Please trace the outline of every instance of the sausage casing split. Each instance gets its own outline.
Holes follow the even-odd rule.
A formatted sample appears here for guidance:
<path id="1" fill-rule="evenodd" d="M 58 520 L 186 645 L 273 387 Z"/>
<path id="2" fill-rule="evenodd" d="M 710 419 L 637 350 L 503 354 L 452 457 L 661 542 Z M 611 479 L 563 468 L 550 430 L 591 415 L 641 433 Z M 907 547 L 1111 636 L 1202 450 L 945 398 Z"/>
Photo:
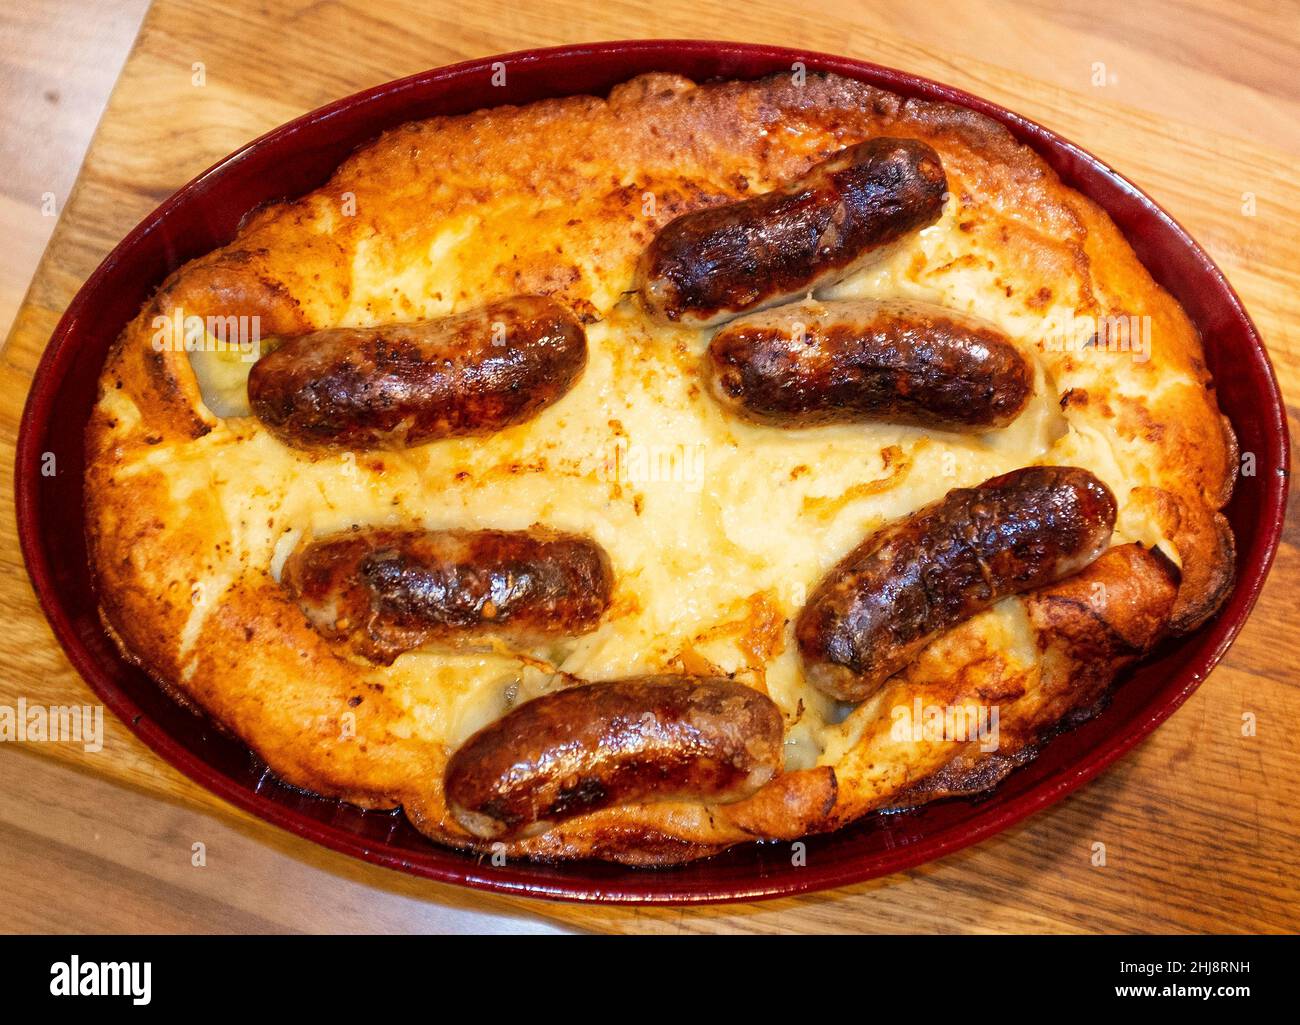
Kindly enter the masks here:
<path id="1" fill-rule="evenodd" d="M 328 329 L 290 338 L 255 363 L 248 379 L 248 396 L 253 413 L 281 440 L 296 447 L 358 450 L 403 448 L 451 437 L 485 435 L 529 419 L 567 393 L 584 369 L 587 357 L 585 330 L 568 309 L 543 296 L 519 296 L 459 315 L 426 322 L 359 329 Z"/>
<path id="2" fill-rule="evenodd" d="M 645 251 L 638 266 L 637 286 L 646 309 L 658 319 L 705 326 L 719 323 L 743 311 L 790 301 L 842 278 L 861 266 L 873 251 L 939 219 L 948 185 L 938 153 L 920 140 L 879 137 L 851 146 L 814 166 L 804 177 L 755 198 L 683 214 L 663 227 Z"/>
<path id="3" fill-rule="evenodd" d="M 285 563 L 280 581 L 319 633 L 374 663 L 389 665 L 399 654 L 432 642 L 458 646 L 496 638 L 509 643 L 526 644 L 594 631 L 610 602 L 614 580 L 608 556 L 596 542 L 581 536 L 540 529 L 518 532 L 502 531 L 366 529 L 322 537 L 293 553 Z"/>
<path id="4" fill-rule="evenodd" d="M 939 306 L 903 300 L 861 300 L 795 304 L 739 318 L 717 331 L 708 348 L 707 368 L 714 396 L 725 407 L 745 419 L 778 426 L 799 427 L 848 422 L 881 421 L 973 433 L 1007 426 L 1023 409 L 1033 391 L 1033 368 L 1024 354 L 994 326 Z"/>
<path id="5" fill-rule="evenodd" d="M 809 681 L 826 693 L 847 702 L 865 699 L 886 679 L 913 660 L 929 640 L 1004 598 L 1077 573 L 1108 547 L 1116 516 L 1116 502 L 1108 487 L 1087 471 L 1076 467 L 1026 467 L 989 480 L 974 488 L 953 489 L 942 499 L 874 533 L 831 570 L 814 591 L 796 623 L 796 636 Z"/>
<path id="6" fill-rule="evenodd" d="M 682 799 L 731 802 L 748 796 L 773 777 L 782 765 L 783 719 L 778 707 L 763 693 L 727 679 L 651 676 L 581 685 L 553 692 L 522 704 L 471 737 L 452 756 L 446 768 L 445 791 L 452 814 L 471 834 L 488 840 L 540 833 L 559 821 L 616 804 Z"/>

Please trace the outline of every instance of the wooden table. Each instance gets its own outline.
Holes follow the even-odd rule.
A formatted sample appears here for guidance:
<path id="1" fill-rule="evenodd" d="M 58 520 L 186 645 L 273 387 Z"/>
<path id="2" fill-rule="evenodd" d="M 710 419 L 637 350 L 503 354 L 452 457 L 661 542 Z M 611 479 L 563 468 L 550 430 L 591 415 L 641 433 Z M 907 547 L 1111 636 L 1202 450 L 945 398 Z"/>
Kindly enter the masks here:
<path id="1" fill-rule="evenodd" d="M 755 0 L 744 5 L 667 0 L 650 5 L 500 0 L 235 4 L 213 0 L 157 0 L 148 14 L 0 362 L 0 459 L 11 474 L 13 441 L 29 378 L 61 310 L 109 248 L 168 193 L 225 153 L 275 125 L 341 95 L 432 66 L 500 51 L 583 40 L 661 36 L 767 41 L 853 55 L 931 76 L 1005 104 L 1072 137 L 1140 183 L 1200 239 L 1228 274 L 1262 329 L 1286 392 L 1300 395 L 1300 195 L 1293 164 L 1300 152 L 1300 91 L 1294 72 L 1299 17 L 1283 4 L 1093 0 L 1084 5 L 1009 1 L 918 5 L 902 0 L 853 5 L 827 0 Z M 697 909 L 600 909 L 490 897 L 414 879 L 335 855 L 236 811 L 171 769 L 112 720 L 103 752 L 89 755 L 70 743 L 0 746 L 0 882 L 8 896 L 0 927 L 16 930 L 410 930 L 581 929 L 611 931 L 1243 931 L 1300 929 L 1300 783 L 1291 728 L 1300 718 L 1295 590 L 1300 584 L 1300 522 L 1293 516 L 1268 588 L 1231 654 L 1178 713 L 1136 751 L 1074 797 L 981 845 L 911 872 L 845 890 L 756 905 Z M 52 641 L 23 572 L 9 502 L 0 517 L 0 603 L 7 628 L 0 637 L 0 704 L 89 702 L 94 699 Z M 1106 866 L 1090 864 L 1094 841 L 1107 844 Z M 191 865 L 193 843 L 206 844 L 207 866 Z M 1245 711 L 1257 716 L 1257 735 L 1240 735 Z M 1255 195 L 1256 216 L 1243 215 L 1243 194 Z M 205 85 L 192 85 L 195 61 L 204 65 Z"/>

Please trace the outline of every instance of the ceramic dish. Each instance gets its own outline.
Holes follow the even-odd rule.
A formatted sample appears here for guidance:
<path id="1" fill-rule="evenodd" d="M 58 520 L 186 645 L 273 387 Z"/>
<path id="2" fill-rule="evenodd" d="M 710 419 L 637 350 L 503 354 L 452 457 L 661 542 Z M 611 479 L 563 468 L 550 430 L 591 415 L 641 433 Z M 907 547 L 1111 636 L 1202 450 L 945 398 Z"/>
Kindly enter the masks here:
<path id="1" fill-rule="evenodd" d="M 1155 203 L 1101 162 L 1040 126 L 965 93 L 890 69 L 841 58 L 761 46 L 654 40 L 567 47 L 486 58 L 387 84 L 315 111 L 249 144 L 185 186 L 128 235 L 85 284 L 58 325 L 35 378 L 18 442 L 16 492 L 20 539 L 37 594 L 68 657 L 108 707 L 152 748 L 198 782 L 254 814 L 337 850 L 439 880 L 522 895 L 592 901 L 689 902 L 755 899 L 843 885 L 913 866 L 989 836 L 1083 784 L 1124 753 L 1174 711 L 1222 656 L 1255 602 L 1281 533 L 1287 485 L 1288 445 L 1282 402 L 1264 347 L 1235 294 L 1205 253 Z M 746 846 L 679 868 L 648 873 L 600 863 L 495 865 L 433 845 L 397 814 L 371 812 L 297 791 L 275 780 L 242 745 L 169 700 L 145 674 L 123 659 L 101 624 L 85 550 L 82 493 L 83 434 L 108 346 L 161 280 L 182 263 L 229 241 L 246 212 L 269 201 L 299 195 L 322 183 L 344 157 L 385 129 L 415 119 L 576 93 L 600 94 L 643 71 L 672 71 L 695 79 L 752 78 L 789 69 L 798 61 L 811 71 L 830 71 L 902 94 L 964 105 L 1000 122 L 1043 157 L 1064 181 L 1105 208 L 1160 285 L 1178 299 L 1201 332 L 1221 407 L 1236 427 L 1242 451 L 1255 453 L 1260 473 L 1240 479 L 1227 514 L 1238 540 L 1237 580 L 1221 611 L 1197 631 L 1159 649 L 1119 686 L 1109 707 L 1086 725 L 1053 740 L 1036 760 L 979 800 L 943 800 L 903 814 L 876 816 L 834 834 L 809 838 L 806 865 L 793 865 L 786 845 Z M 43 453 L 54 452 L 61 472 L 51 479 L 40 475 Z M 502 60 L 510 70 L 505 87 L 492 86 L 492 66 Z"/>

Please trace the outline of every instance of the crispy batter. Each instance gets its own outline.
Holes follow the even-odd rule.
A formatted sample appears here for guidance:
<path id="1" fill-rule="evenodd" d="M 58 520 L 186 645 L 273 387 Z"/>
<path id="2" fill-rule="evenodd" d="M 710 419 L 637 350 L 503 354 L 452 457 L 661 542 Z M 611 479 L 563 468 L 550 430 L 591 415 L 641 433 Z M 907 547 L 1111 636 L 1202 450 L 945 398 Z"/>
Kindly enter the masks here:
<path id="1" fill-rule="evenodd" d="M 999 126 L 971 111 L 899 97 L 831 75 L 701 85 L 658 73 L 618 86 L 608 99 L 576 97 L 404 125 L 357 153 L 316 193 L 255 212 L 232 243 L 175 271 L 113 347 L 87 434 L 87 530 L 105 618 L 127 653 L 169 689 L 241 737 L 286 782 L 368 807 L 402 806 L 420 830 L 451 846 L 484 849 L 446 813 L 441 774 L 455 744 L 515 702 L 564 682 L 527 667 L 567 658 L 565 673 L 610 677 L 660 670 L 712 627 L 705 609 L 686 635 L 660 637 L 675 580 L 712 574 L 731 588 L 717 609 L 785 584 L 745 508 L 719 504 L 745 489 L 700 487 L 697 507 L 716 540 L 678 563 L 666 548 L 642 560 L 628 547 L 667 498 L 556 446 L 575 426 L 583 389 L 603 389 L 612 444 L 630 418 L 618 396 L 663 393 L 666 410 L 702 423 L 725 475 L 789 457 L 781 473 L 749 482 L 809 581 L 842 557 L 868 529 L 961 485 L 973 451 L 944 435 L 869 433 L 854 451 L 894 451 L 905 472 L 867 493 L 851 489 L 882 474 L 862 462 L 856 480 L 831 476 L 829 458 L 725 421 L 694 379 L 705 339 L 683 332 L 651 336 L 623 304 L 644 246 L 675 215 L 771 190 L 843 147 L 880 135 L 925 140 L 941 155 L 952 193 L 939 225 L 900 243 L 883 277 L 847 284 L 846 298 L 872 297 L 870 289 L 970 309 L 1032 346 L 1047 402 L 1021 418 L 1045 441 L 1018 453 L 977 450 L 1004 470 L 1027 462 L 1086 464 L 1111 486 L 1121 507 L 1116 547 L 1080 576 L 1005 602 L 952 630 L 839 724 L 799 686 L 792 643 L 772 644 L 765 672 L 737 657 L 737 679 L 766 689 L 782 708 L 798 760 L 750 799 L 729 806 L 677 803 L 606 808 L 507 846 L 510 857 L 598 857 L 634 864 L 676 864 L 756 837 L 785 839 L 839 827 L 871 811 L 986 788 L 1033 754 L 1055 729 L 1093 710 L 1119 671 L 1166 633 L 1194 628 L 1217 608 L 1232 580 L 1232 537 L 1219 510 L 1231 496 L 1237 457 L 1231 429 L 1219 414 L 1197 334 L 1177 302 L 1156 286 L 1110 220 Z M 523 292 L 555 296 L 591 325 L 592 362 L 582 383 L 542 417 L 480 444 L 443 441 L 413 453 L 351 458 L 287 450 L 250 419 L 221 420 L 206 407 L 186 353 L 156 342 L 158 316 L 258 316 L 263 337 L 438 317 Z M 537 522 L 598 533 L 615 561 L 617 614 L 580 650 L 521 655 L 403 656 L 390 668 L 356 664 L 327 644 L 278 585 L 279 560 L 300 534 L 350 527 L 353 507 L 390 525 L 528 527 L 532 522 L 457 523 L 457 510 L 487 508 L 507 485 L 534 502 Z M 895 729 L 916 705 L 1001 710 L 997 751 Z M 1040 326 L 1070 317 L 1098 322 L 1091 346 L 1056 345 Z M 824 518 L 799 513 L 807 500 L 853 494 Z M 957 478 L 945 484 L 943 454 L 956 453 Z M 817 435 L 838 452 L 858 435 Z M 783 612 L 792 620 L 801 599 L 782 591 Z M 728 656 L 711 646 L 696 653 L 713 666 Z M 1133 323 L 1138 335 L 1117 338 L 1114 326 Z M 1144 360 L 1129 349 L 1145 337 L 1151 344 Z"/>

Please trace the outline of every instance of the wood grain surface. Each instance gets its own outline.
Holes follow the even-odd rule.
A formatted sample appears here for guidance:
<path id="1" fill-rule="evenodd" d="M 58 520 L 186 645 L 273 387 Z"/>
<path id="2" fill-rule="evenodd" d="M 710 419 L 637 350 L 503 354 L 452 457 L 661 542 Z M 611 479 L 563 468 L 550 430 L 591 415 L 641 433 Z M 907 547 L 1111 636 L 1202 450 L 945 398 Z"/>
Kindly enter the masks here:
<path id="1" fill-rule="evenodd" d="M 0 11 L 0 102 L 6 116 L 0 122 L 0 222 L 5 234 L 4 260 L 0 261 L 0 335 L 7 333 L 73 184 L 88 143 L 148 7 L 147 0 L 117 0 L 102 4 L 86 4 L 76 0 L 17 0 Z"/>
<path id="2" fill-rule="evenodd" d="M 1290 401 L 1300 395 L 1300 192 L 1293 166 L 1300 149 L 1300 14 L 1294 4 L 1099 0 L 1065 4 L 1025 0 L 943 3 L 754 0 L 746 4 L 661 0 L 653 5 L 499 0 L 277 3 L 155 0 L 129 56 L 83 166 L 0 359 L 0 457 L 8 485 L 16 431 L 30 377 L 61 310 L 112 245 L 169 192 L 245 141 L 318 105 L 376 83 L 458 60 L 532 46 L 611 38 L 692 37 L 770 42 L 861 57 L 933 77 L 1000 102 L 1065 134 L 1141 184 L 1206 246 L 1236 287 L 1260 327 Z M 485 896 L 400 875 L 330 853 L 234 810 L 169 767 L 110 718 L 98 754 L 71 744 L 0 744 L 0 883 L 7 893 L 0 928 L 19 931 L 190 930 L 294 931 L 571 930 L 680 932 L 909 931 L 1295 931 L 1300 925 L 1300 774 L 1296 766 L 1300 681 L 1295 590 L 1300 584 L 1300 527 L 1293 507 L 1284 544 L 1259 606 L 1231 652 L 1189 701 L 1145 743 L 1081 792 L 988 842 L 917 870 L 844 890 L 748 906 L 657 909 L 579 907 Z M 93 702 L 94 698 L 57 649 L 23 573 L 10 500 L 0 514 L 0 704 Z M 1242 713 L 1255 713 L 1257 733 L 1242 736 Z M 1091 863 L 1096 841 L 1106 845 L 1105 866 Z M 191 851 L 203 842 L 207 865 L 194 867 Z M 195 61 L 204 64 L 205 85 L 192 85 Z"/>

